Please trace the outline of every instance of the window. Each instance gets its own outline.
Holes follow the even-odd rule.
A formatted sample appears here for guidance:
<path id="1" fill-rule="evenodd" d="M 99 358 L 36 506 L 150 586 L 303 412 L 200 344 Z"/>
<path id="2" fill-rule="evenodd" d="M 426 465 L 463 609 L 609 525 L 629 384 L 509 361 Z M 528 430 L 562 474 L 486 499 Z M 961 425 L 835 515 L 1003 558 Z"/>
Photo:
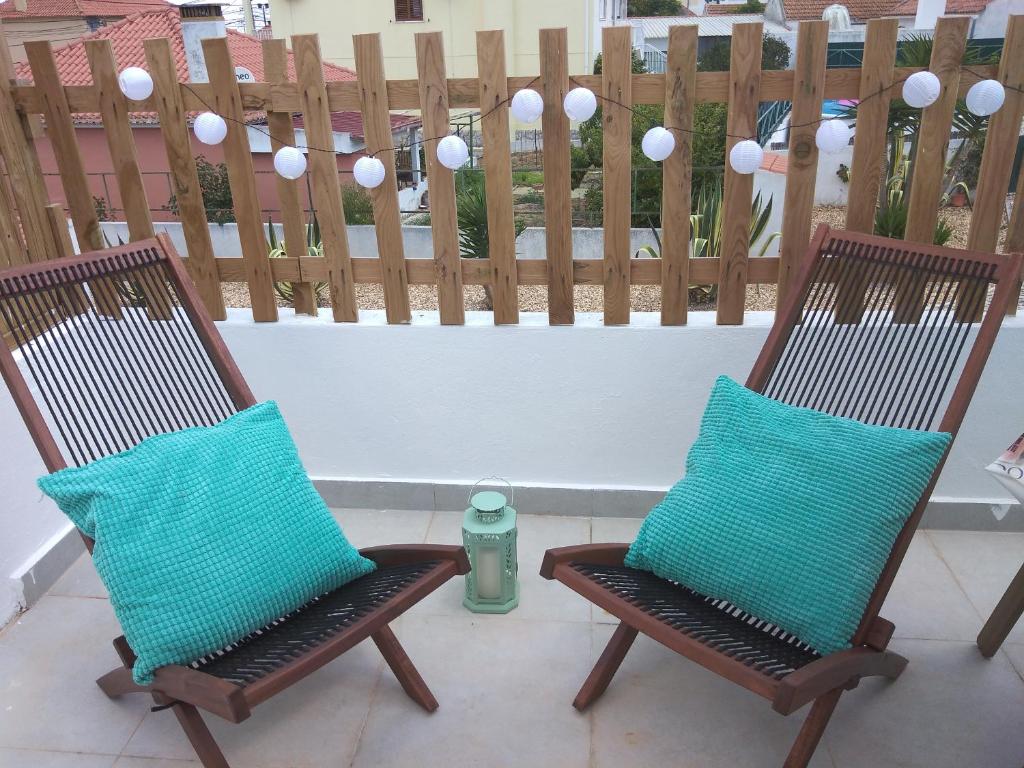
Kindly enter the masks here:
<path id="1" fill-rule="evenodd" d="M 423 4 L 422 0 L 395 0 L 395 22 L 423 21 Z"/>

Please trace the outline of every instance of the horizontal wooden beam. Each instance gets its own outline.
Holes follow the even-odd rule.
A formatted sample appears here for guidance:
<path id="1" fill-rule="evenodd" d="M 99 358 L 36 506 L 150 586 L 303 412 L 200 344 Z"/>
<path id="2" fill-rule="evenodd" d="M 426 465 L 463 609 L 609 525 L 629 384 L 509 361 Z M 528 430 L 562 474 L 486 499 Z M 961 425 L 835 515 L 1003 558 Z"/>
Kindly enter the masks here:
<path id="1" fill-rule="evenodd" d="M 282 112 L 301 111 L 296 83 L 251 83 L 239 85 L 245 109 Z M 857 99 L 860 94 L 861 68 L 835 68 L 826 71 L 824 99 Z M 762 71 L 759 101 L 789 100 L 793 95 L 793 70 Z M 664 74 L 635 74 L 632 79 L 632 99 L 635 104 L 664 104 Z M 699 72 L 697 76 L 696 102 L 700 103 L 728 101 L 728 72 Z M 419 109 L 418 80 L 388 80 L 387 87 L 390 110 Z M 454 108 L 479 108 L 479 86 L 476 78 L 453 78 L 448 80 L 449 105 Z M 328 102 L 331 111 L 360 111 L 360 106 L 357 82 L 327 82 Z M 63 87 L 72 113 L 99 113 L 99 97 L 94 85 L 72 85 Z M 189 111 L 205 111 L 214 100 L 210 84 L 181 84 L 183 103 Z M 42 113 L 42 104 L 35 85 L 18 85 L 13 90 L 18 108 L 27 114 Z M 993 65 L 978 65 L 961 71 L 959 82 L 960 98 L 978 80 L 997 76 L 997 67 Z M 538 77 L 508 77 L 509 96 L 527 87 L 538 88 Z M 601 75 L 577 75 L 571 81 L 600 92 Z M 141 102 L 130 102 L 132 111 L 156 111 L 155 101 L 151 98 Z M 899 82 L 923 68 L 895 68 L 895 81 Z"/>
<path id="2" fill-rule="evenodd" d="M 327 269 L 324 259 L 317 257 L 287 257 L 270 259 L 273 280 L 281 282 L 312 281 L 326 281 Z M 662 259 L 645 258 L 630 260 L 630 280 L 633 285 L 660 285 L 662 274 Z M 519 285 L 547 285 L 548 267 L 545 259 L 517 259 L 516 264 Z M 603 285 L 603 261 L 599 259 L 573 260 L 573 283 L 580 285 Z M 690 282 L 696 285 L 717 283 L 719 274 L 719 258 L 697 258 L 690 261 Z M 409 285 L 432 285 L 437 283 L 433 259 L 405 259 Z M 485 285 L 491 282 L 490 260 L 463 258 L 461 264 L 463 283 L 469 285 Z M 750 258 L 749 283 L 770 284 L 777 282 L 778 257 Z M 372 257 L 352 258 L 355 283 L 361 284 L 383 283 L 380 261 Z M 217 257 L 216 264 L 221 282 L 245 282 L 245 272 L 242 259 L 235 257 Z M 190 261 L 185 257 L 184 261 L 187 267 Z"/>

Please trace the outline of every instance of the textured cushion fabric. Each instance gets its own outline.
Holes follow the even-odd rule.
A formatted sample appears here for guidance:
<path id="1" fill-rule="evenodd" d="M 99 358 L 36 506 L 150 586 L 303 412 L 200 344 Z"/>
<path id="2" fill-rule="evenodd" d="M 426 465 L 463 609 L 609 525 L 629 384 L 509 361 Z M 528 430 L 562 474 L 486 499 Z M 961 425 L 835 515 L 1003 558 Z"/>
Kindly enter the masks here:
<path id="1" fill-rule="evenodd" d="M 698 438 L 687 457 L 685 476 L 648 515 L 625 560 L 627 566 L 650 571 L 708 596 L 729 601 L 736 606 L 791 633 L 824 655 L 848 647 L 899 531 L 915 507 L 951 439 L 949 434 L 897 429 L 871 425 L 777 402 L 754 392 L 723 376 L 717 380 L 704 415 Z"/>
<path id="2" fill-rule="evenodd" d="M 130 646 L 137 655 L 132 677 L 142 685 L 152 681 L 152 672 L 163 665 L 188 663 L 222 648 L 311 600 L 373 570 L 375 565 L 351 546 L 305 473 L 291 437 L 275 403 L 267 402 L 248 408 L 211 427 L 199 427 L 150 437 L 127 451 L 41 478 L 38 483 L 84 533 L 95 540 L 93 559 Z"/>

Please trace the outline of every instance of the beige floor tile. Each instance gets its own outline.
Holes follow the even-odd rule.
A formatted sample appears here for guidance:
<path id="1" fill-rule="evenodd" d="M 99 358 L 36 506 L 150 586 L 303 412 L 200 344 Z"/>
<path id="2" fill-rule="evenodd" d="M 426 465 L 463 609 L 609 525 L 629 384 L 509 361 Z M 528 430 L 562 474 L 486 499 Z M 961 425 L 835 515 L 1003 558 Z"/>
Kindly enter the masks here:
<path id="1" fill-rule="evenodd" d="M 117 758 L 113 755 L 99 755 L 83 753 L 27 750 L 0 748 L 0 765 L 4 768 L 111 768 Z"/>
<path id="2" fill-rule="evenodd" d="M 377 545 L 423 543 L 433 514 L 429 511 L 383 510 L 331 510 L 352 544 L 359 548 Z"/>
<path id="3" fill-rule="evenodd" d="M 130 696 L 114 701 L 108 700 L 95 684 L 95 679 L 114 668 L 118 662 L 110 641 L 121 633 L 108 602 L 103 600 L 54 596 L 44 596 L 33 608 L 24 614 L 0 636 L 0 747 L 10 747 L 118 755 L 152 703 L 144 697 Z"/>
<path id="4" fill-rule="evenodd" d="M 49 595 L 103 598 L 108 598 L 108 593 L 95 568 L 90 554 L 86 553 L 81 555 L 63 575 L 50 590 Z"/>

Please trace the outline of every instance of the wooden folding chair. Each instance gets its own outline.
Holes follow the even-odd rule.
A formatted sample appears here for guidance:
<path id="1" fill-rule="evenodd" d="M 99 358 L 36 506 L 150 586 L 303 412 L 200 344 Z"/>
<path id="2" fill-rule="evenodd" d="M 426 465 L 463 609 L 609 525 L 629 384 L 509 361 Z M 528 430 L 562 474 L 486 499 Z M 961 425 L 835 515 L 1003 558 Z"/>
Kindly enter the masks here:
<path id="1" fill-rule="evenodd" d="M 32 388 L 7 344 L 0 344 L 0 370 L 49 472 L 129 448 L 150 435 L 200 425 L 211 425 L 256 402 L 204 308 L 168 238 L 159 237 L 101 251 L 10 269 L 0 273 L 0 317 L 11 332 Z M 360 551 L 379 566 L 375 571 L 313 601 L 220 651 L 182 666 L 167 666 L 156 671 L 153 685 L 137 686 L 130 677 L 134 656 L 123 635 L 113 642 L 123 665 L 96 681 L 108 697 L 143 691 L 174 712 L 204 767 L 225 768 L 228 764 L 199 713 L 199 708 L 235 723 L 248 719 L 252 708 L 294 684 L 366 638 L 372 638 L 408 695 L 428 712 L 439 706 L 388 625 L 391 621 L 455 575 L 469 572 L 468 556 L 459 546 L 406 545 L 373 547 Z"/>
<path id="2" fill-rule="evenodd" d="M 1020 275 L 1021 256 L 968 252 L 837 231 L 819 225 L 789 301 L 779 315 L 745 385 L 780 401 L 871 423 L 957 433 Z M 814 702 L 784 765 L 788 768 L 807 766 L 843 691 L 855 688 L 862 676 L 898 677 L 908 660 L 886 649 L 895 626 L 878 614 L 920 520 L 941 466 L 898 537 L 877 583 L 849 649 L 823 656 L 795 637 L 726 603 L 622 564 L 628 544 L 593 544 L 548 550 L 540 574 L 559 581 L 617 617 L 621 623 L 573 702 L 582 711 L 604 692 L 640 631 L 689 659 L 771 701 L 773 709 L 785 716 Z"/>

